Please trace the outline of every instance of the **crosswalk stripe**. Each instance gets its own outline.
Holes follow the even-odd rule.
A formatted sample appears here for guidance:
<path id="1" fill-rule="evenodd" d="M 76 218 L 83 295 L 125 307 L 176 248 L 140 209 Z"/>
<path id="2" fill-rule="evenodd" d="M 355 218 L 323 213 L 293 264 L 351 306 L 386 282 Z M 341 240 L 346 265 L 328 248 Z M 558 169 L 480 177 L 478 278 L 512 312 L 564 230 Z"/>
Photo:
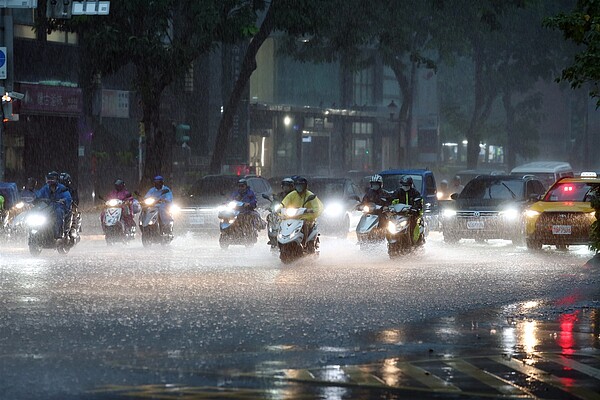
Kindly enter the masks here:
<path id="1" fill-rule="evenodd" d="M 364 370 L 364 367 L 358 366 L 344 366 L 343 369 L 344 373 L 354 382 L 361 385 L 378 386 L 386 386 L 384 382 L 380 379 L 372 374 Z"/>
<path id="2" fill-rule="evenodd" d="M 596 379 L 600 380 L 600 370 L 598 369 L 563 356 L 555 354 L 544 354 L 539 356 L 542 360 L 546 359 L 554 362 L 564 366 L 583 373 Z"/>
<path id="3" fill-rule="evenodd" d="M 405 374 L 410 377 L 418 381 L 432 390 L 436 391 L 442 391 L 461 392 L 461 390 L 457 387 L 436 376 L 433 375 L 424 369 L 416 366 L 409 363 L 398 363 L 397 365 L 400 370 Z"/>
<path id="4" fill-rule="evenodd" d="M 474 378 L 492 388 L 505 395 L 520 396 L 532 394 L 495 375 L 489 373 L 461 359 L 456 359 L 454 360 L 449 360 L 444 362 L 453 368 Z"/>
<path id="5" fill-rule="evenodd" d="M 584 388 L 576 387 L 571 387 L 564 385 L 559 378 L 540 369 L 526 364 L 519 360 L 513 359 L 508 360 L 500 356 L 490 357 L 494 361 L 520 372 L 542 382 L 553 386 L 559 389 L 572 394 L 575 396 L 585 400 L 600 400 L 600 393 L 593 392 Z"/>
<path id="6" fill-rule="evenodd" d="M 315 376 L 309 371 L 304 369 L 291 369 L 287 370 L 282 371 L 284 372 L 285 378 L 290 380 L 309 381 L 313 381 L 315 380 Z"/>

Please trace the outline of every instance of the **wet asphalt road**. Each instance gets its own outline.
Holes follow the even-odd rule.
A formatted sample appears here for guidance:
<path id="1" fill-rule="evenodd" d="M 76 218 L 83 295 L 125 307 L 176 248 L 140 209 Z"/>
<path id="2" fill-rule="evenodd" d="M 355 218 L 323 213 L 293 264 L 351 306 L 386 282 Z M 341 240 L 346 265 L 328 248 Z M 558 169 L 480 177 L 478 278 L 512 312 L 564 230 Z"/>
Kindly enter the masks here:
<path id="1" fill-rule="evenodd" d="M 587 261 L 593 256 L 585 247 L 574 247 L 565 253 L 548 248 L 533 253 L 504 241 L 481 243 L 466 240 L 457 246 L 444 244 L 440 235 L 432 232 L 424 249 L 399 260 L 389 261 L 383 245 L 371 253 L 361 253 L 352 234 L 345 240 L 323 238 L 320 257 L 285 266 L 262 243 L 251 249 L 236 246 L 222 252 L 215 238 L 178 237 L 170 246 L 144 249 L 139 240 L 127 246 L 108 247 L 99 236 L 87 236 L 66 257 L 45 249 L 40 257 L 31 257 L 23 243 L 0 245 L 0 399 L 159 398 L 216 398 L 214 390 L 228 398 L 397 398 L 384 387 L 367 383 L 346 389 L 331 366 L 383 365 L 388 360 L 418 360 L 433 357 L 471 357 L 483 354 L 533 354 L 545 341 L 541 339 L 527 348 L 527 322 L 559 325 L 552 335 L 561 334 L 560 319 L 575 313 L 587 334 L 572 346 L 597 352 L 599 336 L 593 330 L 600 322 L 595 310 L 600 298 L 600 267 Z M 469 392 L 436 391 L 433 384 L 422 383 L 426 390 L 411 398 L 476 396 Z M 398 382 L 400 372 L 393 383 L 411 392 L 416 384 Z M 518 321 L 509 335 L 511 321 Z"/>

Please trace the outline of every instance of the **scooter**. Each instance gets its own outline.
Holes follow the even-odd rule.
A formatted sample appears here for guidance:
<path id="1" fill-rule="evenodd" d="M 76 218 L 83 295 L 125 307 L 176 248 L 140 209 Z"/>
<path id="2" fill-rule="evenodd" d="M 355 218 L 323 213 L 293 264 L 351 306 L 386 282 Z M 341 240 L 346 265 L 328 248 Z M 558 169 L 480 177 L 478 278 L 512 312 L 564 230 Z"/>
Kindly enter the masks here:
<path id="1" fill-rule="evenodd" d="M 390 258 L 394 258 L 400 255 L 408 254 L 416 248 L 422 246 L 425 242 L 425 228 L 423 219 L 420 215 L 419 210 L 413 206 L 400 203 L 401 204 L 393 204 L 386 208 L 385 215 L 388 221 L 386 237 L 388 245 L 388 254 Z M 413 230 L 414 226 L 411 221 L 417 224 L 419 231 L 418 237 L 415 241 Z M 415 199 L 415 202 L 422 201 L 419 199 Z"/>
<path id="2" fill-rule="evenodd" d="M 306 222 L 300 217 L 308 212 L 307 208 L 302 207 L 300 208 L 284 208 L 280 209 L 281 221 L 277 238 L 280 251 L 280 260 L 284 263 L 290 263 L 307 254 L 311 254 L 318 255 L 320 242 L 318 227 L 315 222 L 306 238 L 304 236 L 304 226 Z M 314 199 L 316 195 L 311 195 L 306 200 L 304 205 Z"/>
<path id="3" fill-rule="evenodd" d="M 164 224 L 159 217 L 160 214 L 158 205 L 164 201 L 153 197 L 148 197 L 141 202 L 142 209 L 139 218 L 139 224 L 142 237 L 142 243 L 144 247 L 151 246 L 153 243 L 165 245 L 169 244 L 173 239 L 173 223 Z M 160 193 L 165 194 L 169 192 L 169 189 L 163 189 Z"/>
<path id="4" fill-rule="evenodd" d="M 382 217 L 384 206 L 373 203 L 360 204 L 357 208 L 363 212 L 363 214 L 357 225 L 356 230 L 357 239 L 361 250 L 367 250 L 371 248 L 376 244 L 384 242 L 386 238 L 386 231 L 385 227 L 380 227 L 380 221 Z"/>
<path id="5" fill-rule="evenodd" d="M 72 226 L 73 215 L 70 212 L 63 224 L 63 232 L 60 238 L 54 238 L 54 226 L 56 215 L 55 216 L 54 205 L 55 201 L 48 199 L 37 199 L 33 208 L 27 213 L 26 222 L 28 229 L 28 246 L 31 254 L 35 256 L 40 254 L 43 249 L 55 249 L 62 254 L 67 254 L 73 246 L 75 246 L 80 240 L 79 232 Z"/>
<path id="6" fill-rule="evenodd" d="M 229 245 L 238 244 L 248 247 L 252 247 L 257 242 L 258 234 L 257 229 L 254 224 L 255 214 L 241 214 L 244 206 L 243 202 L 234 200 L 219 208 L 218 217 L 220 221 L 220 232 L 219 243 L 222 249 L 227 249 Z"/>
<path id="7" fill-rule="evenodd" d="M 107 245 L 111 245 L 117 242 L 127 243 L 135 238 L 136 231 L 135 226 L 127 227 L 124 217 L 128 215 L 131 211 L 131 200 L 122 200 L 114 198 L 105 201 L 104 208 L 101 214 L 101 223 Z"/>
<path id="8" fill-rule="evenodd" d="M 269 206 L 269 212 L 266 217 L 267 223 L 267 232 L 269 240 L 268 244 L 269 244 L 272 251 L 278 250 L 278 246 L 277 237 L 279 230 L 281 222 L 281 218 L 279 212 L 282 207 L 281 202 L 276 199 L 271 195 L 263 194 L 262 197 L 271 202 Z"/>

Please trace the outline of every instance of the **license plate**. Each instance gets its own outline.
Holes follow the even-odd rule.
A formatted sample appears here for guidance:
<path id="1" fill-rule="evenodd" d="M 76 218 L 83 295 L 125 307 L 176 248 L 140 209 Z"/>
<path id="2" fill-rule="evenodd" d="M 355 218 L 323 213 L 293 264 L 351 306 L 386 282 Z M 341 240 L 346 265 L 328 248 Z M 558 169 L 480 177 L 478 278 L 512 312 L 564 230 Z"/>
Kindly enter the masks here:
<path id="1" fill-rule="evenodd" d="M 190 217 L 190 224 L 196 225 L 200 225 L 205 224 L 205 220 L 204 216 L 202 216 L 194 215 Z"/>
<path id="2" fill-rule="evenodd" d="M 555 235 L 570 235 L 571 233 L 571 228 L 573 228 L 569 225 L 552 225 L 552 233 Z"/>
<path id="3" fill-rule="evenodd" d="M 484 221 L 476 220 L 472 221 L 467 221 L 467 228 L 470 229 L 484 229 Z"/>

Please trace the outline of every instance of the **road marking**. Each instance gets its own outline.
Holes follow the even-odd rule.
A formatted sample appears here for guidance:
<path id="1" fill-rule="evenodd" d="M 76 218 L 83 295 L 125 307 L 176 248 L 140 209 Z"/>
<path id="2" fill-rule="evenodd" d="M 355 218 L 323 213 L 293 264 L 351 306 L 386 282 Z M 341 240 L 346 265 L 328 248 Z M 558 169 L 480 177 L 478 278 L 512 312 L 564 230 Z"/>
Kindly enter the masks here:
<path id="1" fill-rule="evenodd" d="M 450 361 L 445 361 L 445 363 L 453 368 L 470 376 L 490 387 L 505 395 L 518 396 L 534 396 L 529 392 L 516 386 L 510 382 L 500 377 L 482 370 L 462 359 L 455 359 Z"/>
<path id="2" fill-rule="evenodd" d="M 572 394 L 582 399 L 589 400 L 600 400 L 600 393 L 590 391 L 584 388 L 565 385 L 560 378 L 542 370 L 526 364 L 522 361 L 514 358 L 509 360 L 502 357 L 494 356 L 496 357 L 490 357 L 491 360 L 504 365 L 537 380 L 555 387 L 559 389 Z"/>
<path id="3" fill-rule="evenodd" d="M 406 363 L 397 363 L 398 368 L 405 374 L 423 384 L 433 391 L 458 392 L 462 392 L 459 388 L 448 382 L 438 377 L 433 375 L 424 369 L 407 362 Z"/>
<path id="4" fill-rule="evenodd" d="M 351 381 L 359 385 L 376 386 L 387 386 L 384 381 L 369 372 L 365 370 L 365 366 L 346 366 L 342 369 L 348 377 L 349 377 Z"/>
<path id="5" fill-rule="evenodd" d="M 543 360 L 545 359 L 583 373 L 596 379 L 600 380 L 600 370 L 566 357 L 562 355 L 554 354 L 543 354 L 538 357 Z"/>

